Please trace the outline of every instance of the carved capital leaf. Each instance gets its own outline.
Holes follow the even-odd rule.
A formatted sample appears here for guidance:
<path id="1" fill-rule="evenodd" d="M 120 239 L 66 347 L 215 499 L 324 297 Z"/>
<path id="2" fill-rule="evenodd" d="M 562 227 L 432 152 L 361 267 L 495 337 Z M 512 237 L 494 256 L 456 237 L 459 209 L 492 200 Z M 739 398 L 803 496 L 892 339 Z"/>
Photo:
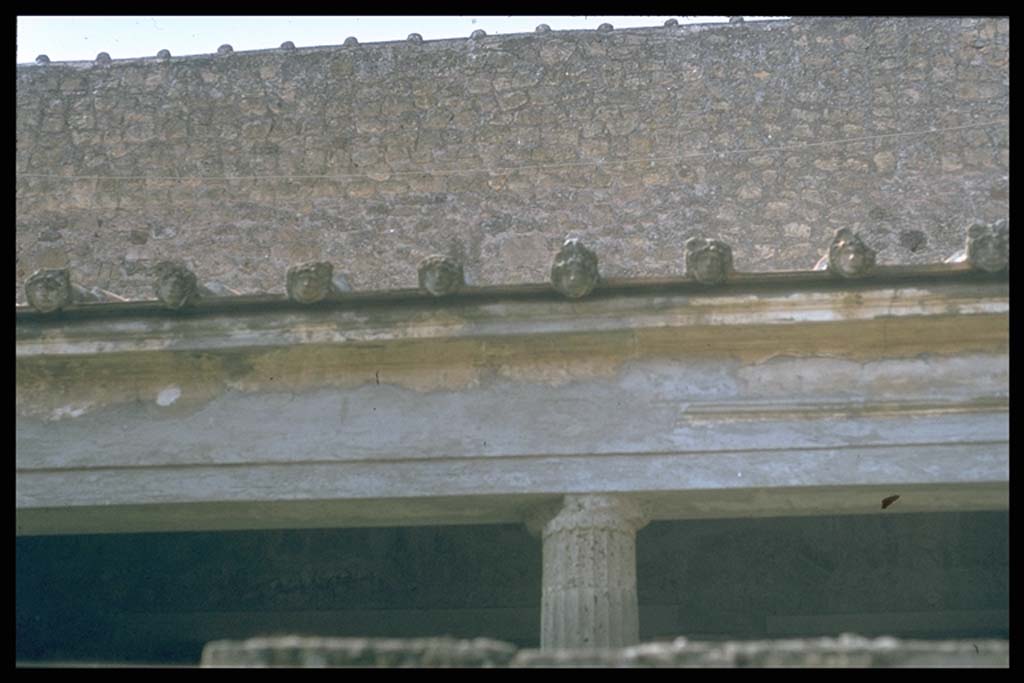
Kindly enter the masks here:
<path id="1" fill-rule="evenodd" d="M 586 529 L 605 529 L 633 533 L 644 527 L 649 522 L 648 517 L 640 504 L 628 496 L 603 494 L 573 494 L 564 496 L 563 506 L 543 525 L 543 537 L 562 531 Z"/>

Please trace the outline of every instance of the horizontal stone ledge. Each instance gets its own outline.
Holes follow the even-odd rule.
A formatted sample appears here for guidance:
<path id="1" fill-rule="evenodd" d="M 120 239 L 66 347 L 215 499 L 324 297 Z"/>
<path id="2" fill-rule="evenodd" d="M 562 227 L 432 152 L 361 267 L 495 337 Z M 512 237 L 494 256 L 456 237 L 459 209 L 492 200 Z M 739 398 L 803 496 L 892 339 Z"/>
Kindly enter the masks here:
<path id="1" fill-rule="evenodd" d="M 883 636 L 897 632 L 906 637 L 943 638 L 970 631 L 980 637 L 984 634 L 995 636 L 1009 631 L 1009 609 L 937 609 L 928 611 L 818 612 L 807 614 L 768 613 L 756 610 L 748 613 L 724 612 L 696 614 L 689 609 L 682 597 L 676 604 L 640 604 L 644 625 L 640 636 L 646 641 L 681 633 L 693 640 L 716 640 L 744 635 L 751 637 L 786 638 L 806 637 L 815 634 L 854 632 L 864 636 Z"/>
<path id="2" fill-rule="evenodd" d="M 807 633 L 828 631 L 839 627 L 863 634 L 883 634 L 887 632 L 915 633 L 922 635 L 968 629 L 989 630 L 997 628 L 1009 631 L 1009 610 L 948 610 L 931 612 L 857 613 L 818 615 L 767 615 L 765 626 L 768 633 L 774 636 L 785 637 L 799 636 Z"/>
<path id="3" fill-rule="evenodd" d="M 447 458 L 439 457 L 400 460 L 224 462 L 152 466 L 110 463 L 95 466 L 37 469 L 22 465 L 16 472 L 18 506 L 34 507 L 60 501 L 67 505 L 94 504 L 98 501 L 121 504 L 219 501 L 357 499 L 394 497 L 421 498 L 474 495 L 517 495 L 563 493 L 724 490 L 732 489 L 988 482 L 1008 479 L 1008 448 L 1006 417 L 997 424 L 999 440 L 950 443 L 937 442 L 733 451 L 673 451 L 594 454 L 575 453 Z"/>
<path id="4" fill-rule="evenodd" d="M 967 284 L 946 283 L 917 286 L 827 290 L 734 291 L 727 294 L 651 292 L 635 296 L 596 297 L 570 302 L 559 300 L 461 300 L 440 307 L 434 299 L 365 306 L 313 305 L 300 310 L 285 307 L 220 310 L 204 309 L 169 316 L 123 311 L 114 317 L 64 313 L 53 316 L 19 316 L 16 328 L 16 355 L 20 358 L 33 356 L 232 349 L 310 345 L 372 346 L 399 343 L 450 342 L 469 340 L 516 340 L 531 336 L 634 334 L 640 331 L 703 330 L 722 337 L 725 344 L 736 329 L 770 342 L 770 337 L 758 328 L 782 329 L 826 324 L 884 324 L 887 335 L 896 322 L 1008 315 L 1009 291 L 1005 281 Z M 963 336 L 973 333 L 970 325 L 957 324 Z"/>
<path id="5" fill-rule="evenodd" d="M 1009 644 L 1007 640 L 985 639 L 930 641 L 883 637 L 872 639 L 847 633 L 835 638 L 710 642 L 690 641 L 685 638 L 621 648 L 586 650 L 520 650 L 508 643 L 482 639 L 462 641 L 450 638 L 408 639 L 337 638 L 285 636 L 211 642 L 204 648 L 201 665 L 207 667 L 489 667 L 511 667 L 515 668 L 560 667 L 654 668 L 663 667 L 915 667 L 920 666 L 1009 667 Z"/>
<path id="6" fill-rule="evenodd" d="M 210 420 L 202 414 L 195 418 L 173 419 L 135 430 L 121 429 L 116 420 L 147 419 L 143 414 L 117 412 L 109 419 L 83 417 L 53 422 L 19 420 L 17 427 L 16 472 L 24 474 L 119 471 L 202 470 L 213 472 L 265 467 L 292 468 L 341 467 L 360 475 L 391 466 L 423 475 L 450 467 L 467 472 L 522 467 L 520 481 L 534 480 L 531 471 L 555 463 L 568 469 L 591 460 L 598 468 L 626 462 L 642 471 L 654 463 L 686 463 L 696 478 L 728 463 L 748 466 L 747 476 L 759 477 L 764 463 L 798 460 L 812 463 L 821 458 L 854 460 L 861 455 L 895 457 L 935 448 L 975 453 L 1002 446 L 1009 437 L 1008 405 L 1005 399 L 974 405 L 969 402 L 940 407 L 910 406 L 906 411 L 890 407 L 882 414 L 854 405 L 817 412 L 719 413 L 682 413 L 680 420 L 638 423 L 638 429 L 625 430 L 601 413 L 581 426 L 608 424 L 612 432 L 580 435 L 570 444 L 558 424 L 538 425 L 538 434 L 528 442 L 516 438 L 515 430 L 529 427 L 531 414 L 493 431 L 483 430 L 456 441 L 442 430 L 423 431 L 421 425 L 439 413 L 431 413 L 375 442 L 372 425 L 340 444 L 346 432 L 334 429 L 296 442 L 288 430 L 316 429 L 320 413 L 300 420 L 287 411 L 256 426 L 249 420 Z M 224 430 L 249 433 L 233 443 L 215 443 L 210 440 Z M 386 424 L 392 414 L 402 415 L 402 404 L 393 411 L 367 409 L 371 418 Z M 422 442 L 403 449 L 403 441 L 416 437 L 419 430 Z M 122 439 L 122 445 L 94 445 Z M 832 423 L 836 417 L 844 419 L 841 429 Z"/>
<path id="7" fill-rule="evenodd" d="M 326 667 L 341 666 L 364 667 L 506 667 L 517 652 L 516 647 L 508 643 L 484 639 L 462 641 L 451 638 L 382 639 L 349 639 L 302 637 L 271 637 L 252 639 L 244 642 L 218 641 L 208 644 L 203 650 L 202 665 L 208 667 Z"/>
<path id="8" fill-rule="evenodd" d="M 712 297 L 729 296 L 738 291 L 767 290 L 799 291 L 809 289 L 838 290 L 855 292 L 862 289 L 890 286 L 1007 282 L 1006 272 L 989 273 L 975 270 L 965 263 L 948 262 L 934 264 L 881 266 L 872 271 L 874 277 L 857 280 L 840 280 L 821 270 L 733 272 L 727 282 L 711 289 L 687 276 L 618 278 L 601 278 L 598 286 L 586 300 L 657 293 L 694 293 Z M 354 291 L 335 291 L 317 305 L 343 308 L 431 302 L 436 306 L 454 306 L 466 301 L 531 300 L 579 303 L 560 294 L 548 283 L 518 283 L 479 286 L 465 285 L 441 301 L 421 288 L 406 288 Z M 232 295 L 209 295 L 201 298 L 187 312 L 194 314 L 206 311 L 304 309 L 308 305 L 293 301 L 286 293 L 257 292 Z M 62 309 L 63 318 L 150 314 L 169 315 L 168 309 L 157 299 L 127 300 L 120 298 L 113 302 L 101 299 L 75 300 Z M 39 312 L 25 303 L 15 306 L 18 320 L 53 319 L 52 314 Z"/>
<path id="9" fill-rule="evenodd" d="M 88 377 L 104 377 L 108 382 L 92 388 L 126 389 L 129 377 L 143 387 L 205 383 L 208 392 L 211 382 L 225 390 L 244 388 L 245 392 L 302 391 L 324 387 L 353 389 L 362 385 L 395 386 L 424 392 L 440 389 L 454 390 L 501 377 L 550 385 L 556 372 L 564 382 L 610 372 L 623 364 L 672 363 L 679 365 L 713 363 L 759 365 L 779 357 L 858 364 L 976 356 L 1005 356 L 1009 348 L 1009 313 L 917 316 L 868 320 L 763 325 L 630 327 L 625 320 L 617 329 L 540 332 L 524 327 L 522 334 L 472 335 L 472 329 L 450 336 L 291 343 L 289 329 L 261 332 L 244 344 L 245 334 L 157 340 L 145 335 L 106 341 L 99 334 L 91 339 L 63 339 L 56 335 L 16 345 L 18 391 L 49 377 L 66 377 L 64 363 L 73 360 L 80 394 Z M 51 410 L 67 402 L 50 394 Z M 928 384 L 941 385 L 946 379 L 938 374 Z M 253 367 L 239 379 L 238 370 Z M 272 361 L 275 372 L 256 371 L 269 368 Z M 34 403 L 47 396 L 36 394 Z"/>
<path id="10" fill-rule="evenodd" d="M 177 503 L 119 504 L 110 501 L 79 505 L 63 505 L 52 496 L 48 504 L 16 507 L 16 535 L 36 535 L 186 531 L 366 527 L 523 523 L 534 510 L 560 502 L 562 494 L 541 494 L 449 496 L 445 497 L 311 500 L 217 501 Z M 888 515 L 938 511 L 961 512 L 1009 509 L 1009 483 L 1005 481 L 951 484 L 917 484 L 759 489 L 698 490 L 683 492 L 648 491 L 631 493 L 653 520 L 884 514 Z M 883 509 L 882 500 L 898 494 L 898 501 Z"/>
<path id="11" fill-rule="evenodd" d="M 243 358 L 152 354 L 149 363 L 128 363 L 120 356 L 77 357 L 70 368 L 57 359 L 18 360 L 16 466 L 25 469 L 361 461 L 628 455 L 774 450 L 1001 440 L 1008 432 L 1008 363 L 1005 320 L 991 327 L 1004 351 L 992 354 L 936 355 L 941 337 L 934 328 L 924 347 L 913 347 L 909 358 L 802 357 L 780 343 L 766 348 L 767 359 L 668 359 L 546 358 L 537 346 L 521 367 L 513 365 L 488 342 L 482 351 L 493 363 L 469 365 L 474 356 L 460 358 L 461 368 L 413 354 L 407 374 L 378 356 L 353 366 L 341 349 L 304 348 Z"/>
<path id="12" fill-rule="evenodd" d="M 669 643 L 648 643 L 618 650 L 521 650 L 509 665 L 516 668 L 555 667 L 657 668 L 703 667 L 718 668 L 783 667 L 844 668 L 914 667 L 1009 667 L 1009 644 L 1006 640 L 915 641 L 884 637 L 869 639 L 851 634 L 844 634 L 837 638 L 710 642 L 692 642 L 682 638 Z"/>

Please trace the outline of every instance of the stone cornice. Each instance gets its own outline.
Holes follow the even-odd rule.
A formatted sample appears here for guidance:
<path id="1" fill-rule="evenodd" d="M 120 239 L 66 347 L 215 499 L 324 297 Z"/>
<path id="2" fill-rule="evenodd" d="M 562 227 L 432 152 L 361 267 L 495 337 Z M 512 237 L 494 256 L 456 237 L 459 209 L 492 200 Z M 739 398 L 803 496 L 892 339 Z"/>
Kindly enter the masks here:
<path id="1" fill-rule="evenodd" d="M 200 300 L 193 308 L 175 312 L 156 302 L 74 304 L 56 314 L 41 314 L 23 307 L 16 316 L 17 357 L 135 352 L 220 350 L 330 344 L 348 346 L 436 341 L 446 343 L 557 335 L 606 335 L 622 331 L 633 337 L 644 329 L 656 334 L 685 329 L 692 340 L 709 334 L 719 338 L 720 350 L 734 342 L 765 347 L 779 342 L 757 328 L 781 329 L 816 323 L 865 323 L 886 323 L 893 340 L 899 339 L 893 320 L 917 321 L 976 315 L 1007 315 L 1010 305 L 1005 273 L 993 275 L 971 272 L 962 263 L 924 268 L 890 268 L 888 276 L 855 281 L 835 279 L 825 272 L 773 273 L 733 277 L 728 284 L 710 290 L 686 279 L 608 281 L 585 300 L 566 300 L 546 286 L 530 285 L 502 288 L 469 288 L 440 299 L 418 290 L 344 294 L 313 305 L 298 304 L 278 295 L 259 297 L 220 297 Z M 974 333 L 969 326 L 959 326 L 965 335 Z"/>
<path id="2" fill-rule="evenodd" d="M 441 298 L 419 290 L 347 296 L 314 304 L 227 297 L 172 311 L 158 302 L 82 305 L 51 313 L 19 312 L 16 329 L 18 534 L 314 525 L 513 522 L 543 521 L 545 506 L 573 495 L 630 495 L 652 519 L 794 514 L 891 514 L 930 510 L 1003 509 L 1008 503 L 1008 286 L 1006 273 L 988 274 L 950 263 L 948 267 L 897 271 L 850 280 L 822 272 L 740 276 L 711 287 L 689 280 L 605 282 L 585 299 L 566 299 L 545 284 L 460 292 Z M 879 503 L 895 494 L 900 500 L 884 510 Z"/>

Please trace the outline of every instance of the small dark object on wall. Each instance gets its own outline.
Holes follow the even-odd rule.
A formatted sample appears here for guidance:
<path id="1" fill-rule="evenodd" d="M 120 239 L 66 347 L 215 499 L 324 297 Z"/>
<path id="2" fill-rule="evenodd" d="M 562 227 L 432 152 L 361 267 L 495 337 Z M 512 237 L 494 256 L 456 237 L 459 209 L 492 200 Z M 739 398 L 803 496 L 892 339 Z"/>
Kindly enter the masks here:
<path id="1" fill-rule="evenodd" d="M 894 495 L 883 499 L 881 502 L 881 508 L 885 509 L 897 501 L 901 497 L 898 495 Z"/>

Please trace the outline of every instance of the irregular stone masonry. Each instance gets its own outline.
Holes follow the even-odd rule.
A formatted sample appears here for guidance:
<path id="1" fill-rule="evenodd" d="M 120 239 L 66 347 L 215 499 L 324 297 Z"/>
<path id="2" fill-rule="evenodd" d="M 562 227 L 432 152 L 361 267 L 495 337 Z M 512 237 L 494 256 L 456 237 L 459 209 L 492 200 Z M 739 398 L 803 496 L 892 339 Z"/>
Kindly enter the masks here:
<path id="1" fill-rule="evenodd" d="M 203 651 L 202 665 L 208 667 L 512 667 L 604 667 L 627 668 L 684 667 L 918 667 L 923 666 L 1008 667 L 1008 642 L 996 640 L 962 641 L 918 641 L 883 638 L 870 639 L 845 634 L 838 638 L 802 639 L 767 641 L 689 642 L 684 637 L 670 643 L 650 643 L 627 648 L 580 650 L 519 650 L 512 644 L 485 639 L 459 640 L 448 638 L 414 639 L 356 639 L 284 637 L 210 642 Z"/>
<path id="2" fill-rule="evenodd" d="M 150 298 L 157 263 L 180 258 L 196 273 L 241 292 L 284 291 L 282 272 L 301 261 L 328 261 L 359 290 L 416 287 L 418 261 L 442 253 L 464 264 L 467 285 L 545 282 L 551 256 L 567 236 L 581 238 L 601 256 L 602 277 L 672 276 L 682 274 L 686 239 L 701 234 L 730 244 L 738 271 L 808 269 L 820 258 L 835 229 L 849 228 L 877 251 L 878 264 L 940 262 L 962 246 L 967 226 L 1006 218 L 1008 211 L 1008 18 L 802 18 L 789 21 L 539 33 L 457 39 L 273 50 L 96 62 L 27 64 L 17 67 L 16 301 L 24 303 L 23 283 L 36 269 L 72 267 L 75 281 L 133 299 Z"/>

